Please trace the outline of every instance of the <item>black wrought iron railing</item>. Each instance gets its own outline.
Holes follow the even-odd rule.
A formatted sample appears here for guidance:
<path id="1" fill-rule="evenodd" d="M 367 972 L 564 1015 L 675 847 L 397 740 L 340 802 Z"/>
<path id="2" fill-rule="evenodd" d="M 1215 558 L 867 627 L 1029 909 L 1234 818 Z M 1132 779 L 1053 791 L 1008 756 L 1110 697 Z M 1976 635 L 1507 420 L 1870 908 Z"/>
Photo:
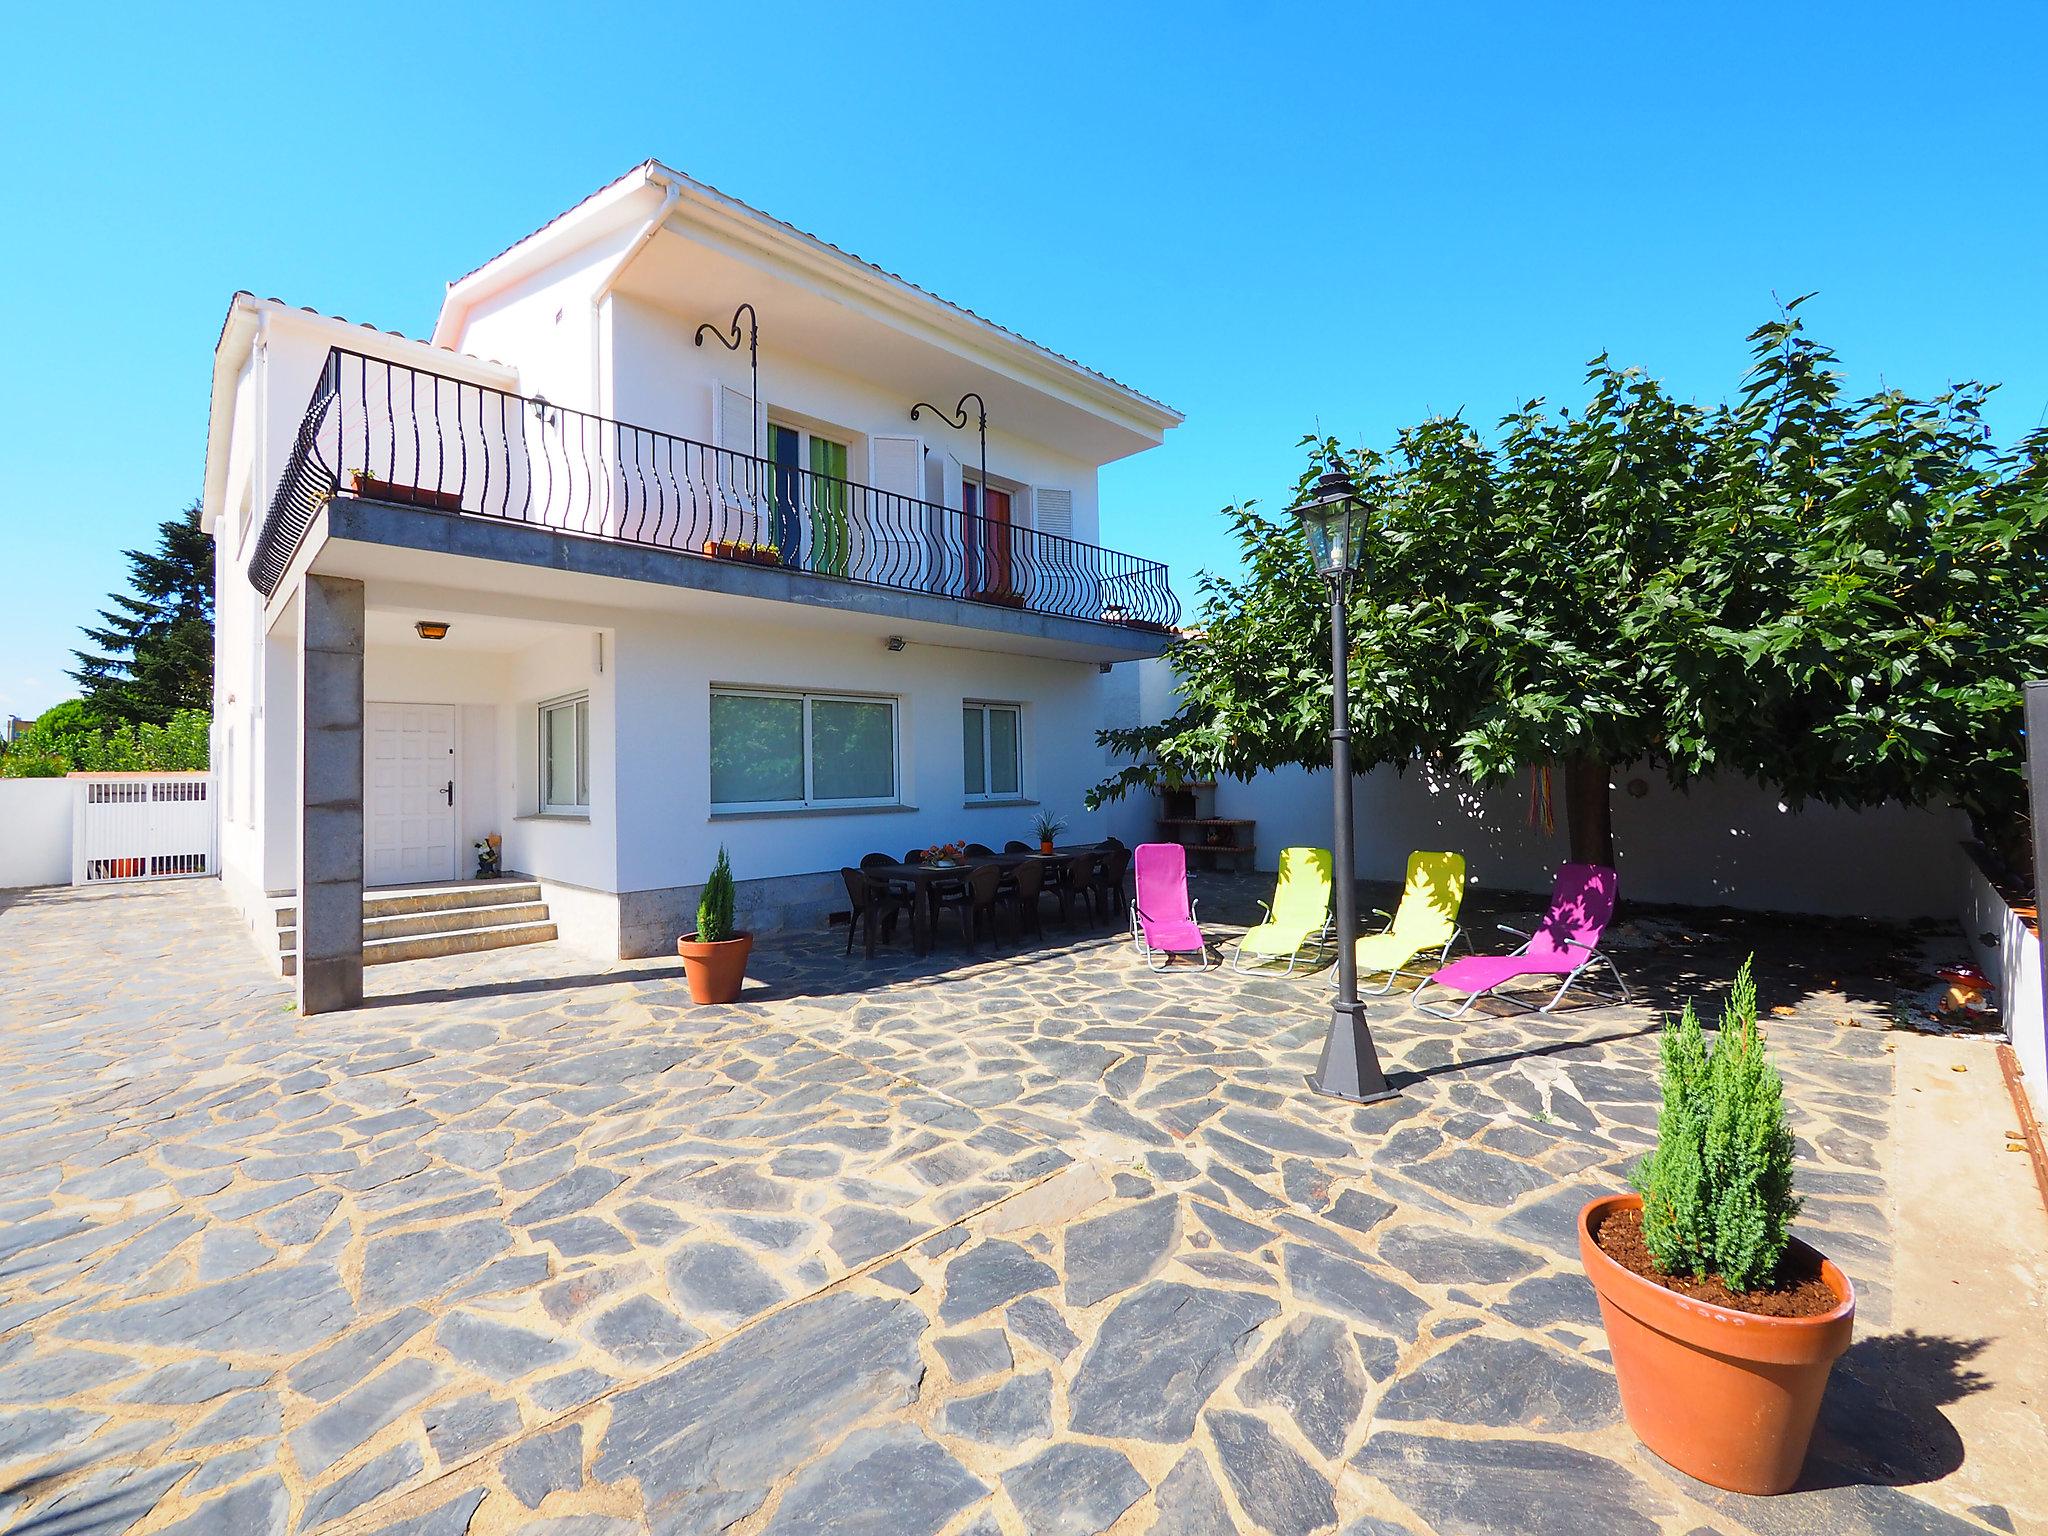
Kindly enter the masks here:
<path id="1" fill-rule="evenodd" d="M 257 540 L 247 574 L 266 597 L 274 592 L 320 508 L 339 493 L 725 560 L 762 564 L 853 582 L 964 599 L 1084 620 L 1158 630 L 1171 628 L 1180 612 L 1163 564 L 861 484 L 337 348 L 329 353 Z"/>

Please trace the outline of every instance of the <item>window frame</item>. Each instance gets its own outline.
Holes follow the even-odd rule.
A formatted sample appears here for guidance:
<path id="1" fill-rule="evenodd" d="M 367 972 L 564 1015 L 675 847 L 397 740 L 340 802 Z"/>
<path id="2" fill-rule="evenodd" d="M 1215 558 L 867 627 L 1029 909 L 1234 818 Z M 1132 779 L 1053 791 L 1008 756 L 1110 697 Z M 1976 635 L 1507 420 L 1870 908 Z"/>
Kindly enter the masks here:
<path id="1" fill-rule="evenodd" d="M 718 697 L 729 697 L 802 702 L 802 738 L 803 798 L 796 800 L 720 801 L 712 797 L 708 803 L 713 816 L 781 811 L 848 810 L 903 807 L 901 704 L 899 696 L 731 684 L 714 684 L 709 691 L 711 703 L 707 705 L 707 765 L 716 745 L 710 715 Z M 886 705 L 889 713 L 891 787 L 887 796 L 821 800 L 815 796 L 814 730 L 814 704 Z"/>
<path id="2" fill-rule="evenodd" d="M 965 789 L 964 798 L 968 804 L 1016 802 L 1026 798 L 1024 728 L 1025 707 L 1017 701 L 964 699 L 962 704 L 963 714 L 976 711 L 981 717 L 983 790 Z M 993 789 L 992 728 L 990 716 L 991 711 L 1005 711 L 1014 716 L 1015 788 L 1006 792 Z M 963 787 L 966 783 L 965 771 L 966 764 L 963 747 Z"/>
<path id="3" fill-rule="evenodd" d="M 590 696 L 587 690 L 541 701 L 536 707 L 537 737 L 537 815 L 587 819 L 590 813 L 590 775 L 589 770 Z M 551 783 L 549 721 L 554 712 L 565 708 L 574 710 L 572 733 L 574 744 L 576 792 L 581 798 L 573 802 L 551 800 L 549 791 L 557 786 Z"/>

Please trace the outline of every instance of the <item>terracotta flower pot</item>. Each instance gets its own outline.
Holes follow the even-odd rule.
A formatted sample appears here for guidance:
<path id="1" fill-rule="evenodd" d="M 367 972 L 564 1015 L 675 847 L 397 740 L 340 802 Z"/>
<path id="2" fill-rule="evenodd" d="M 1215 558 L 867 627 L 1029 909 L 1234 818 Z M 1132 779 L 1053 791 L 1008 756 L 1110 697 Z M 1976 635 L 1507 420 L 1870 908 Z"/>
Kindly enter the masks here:
<path id="1" fill-rule="evenodd" d="M 1054 842 L 1050 839 L 1041 839 L 1040 844 L 1040 853 L 1046 855 L 1051 855 L 1054 850 Z"/>
<path id="2" fill-rule="evenodd" d="M 740 997 L 752 942 L 750 933 L 739 933 L 729 940 L 714 942 L 699 942 L 694 933 L 680 937 L 676 947 L 684 965 L 692 1001 L 701 1004 L 728 1003 Z"/>
<path id="3" fill-rule="evenodd" d="M 1670 1465 L 1710 1485 L 1755 1496 L 1785 1492 L 1797 1483 L 1832 1365 L 1850 1344 L 1855 1304 L 1854 1286 L 1837 1266 L 1818 1254 L 1823 1277 L 1840 1302 L 1820 1317 L 1782 1318 L 1728 1310 L 1691 1299 L 1623 1268 L 1599 1248 L 1594 1233 L 1610 1212 L 1641 1208 L 1641 1196 L 1629 1194 L 1594 1199 L 1580 1213 L 1578 1231 L 1582 1262 L 1598 1296 L 1627 1423 L 1644 1444 Z M 1794 1238 L 1796 1249 L 1814 1251 Z"/>

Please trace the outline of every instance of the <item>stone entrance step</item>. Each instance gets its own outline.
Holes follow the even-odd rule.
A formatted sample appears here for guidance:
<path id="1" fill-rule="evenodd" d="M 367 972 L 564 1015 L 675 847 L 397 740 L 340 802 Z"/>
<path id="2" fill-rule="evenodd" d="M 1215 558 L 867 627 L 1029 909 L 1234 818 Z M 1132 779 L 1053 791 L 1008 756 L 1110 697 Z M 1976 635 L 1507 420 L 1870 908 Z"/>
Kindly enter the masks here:
<path id="1" fill-rule="evenodd" d="M 537 882 L 513 876 L 494 880 L 399 888 L 381 888 L 366 893 L 363 901 L 364 961 L 367 965 L 502 948 L 554 940 L 559 936 Z M 277 935 L 284 976 L 296 974 L 296 907 L 287 903 L 276 908 Z"/>

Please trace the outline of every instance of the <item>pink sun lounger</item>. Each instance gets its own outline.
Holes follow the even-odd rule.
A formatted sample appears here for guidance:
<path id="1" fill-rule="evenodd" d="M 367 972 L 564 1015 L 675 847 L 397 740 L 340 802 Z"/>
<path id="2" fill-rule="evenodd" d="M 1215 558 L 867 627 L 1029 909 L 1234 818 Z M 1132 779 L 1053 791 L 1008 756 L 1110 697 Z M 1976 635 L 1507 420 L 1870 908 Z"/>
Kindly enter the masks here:
<path id="1" fill-rule="evenodd" d="M 1210 952 L 1195 916 L 1196 903 L 1188 898 L 1185 846 L 1177 843 L 1147 843 L 1136 846 L 1133 857 L 1135 896 L 1130 910 L 1133 939 L 1150 968 L 1163 971 L 1176 953 L 1196 956 L 1205 970 L 1211 965 Z"/>
<path id="2" fill-rule="evenodd" d="M 1526 941 L 1520 948 L 1505 956 L 1465 956 L 1448 963 L 1429 976 L 1413 994 L 1415 1007 L 1436 1017 L 1454 1019 L 1465 1015 L 1479 1000 L 1510 981 L 1524 977 L 1561 977 L 1557 992 L 1536 1011 L 1549 1012 L 1559 1004 L 1571 986 L 1592 968 L 1605 966 L 1619 988 L 1618 1002 L 1629 1002 L 1630 992 L 1616 965 L 1597 948 L 1614 914 L 1617 888 L 1616 871 L 1601 865 L 1568 863 L 1559 868 L 1547 912 L 1533 935 L 1501 924 L 1502 931 L 1518 935 Z M 1421 1004 L 1422 992 L 1431 984 L 1468 994 L 1458 1009 Z"/>

